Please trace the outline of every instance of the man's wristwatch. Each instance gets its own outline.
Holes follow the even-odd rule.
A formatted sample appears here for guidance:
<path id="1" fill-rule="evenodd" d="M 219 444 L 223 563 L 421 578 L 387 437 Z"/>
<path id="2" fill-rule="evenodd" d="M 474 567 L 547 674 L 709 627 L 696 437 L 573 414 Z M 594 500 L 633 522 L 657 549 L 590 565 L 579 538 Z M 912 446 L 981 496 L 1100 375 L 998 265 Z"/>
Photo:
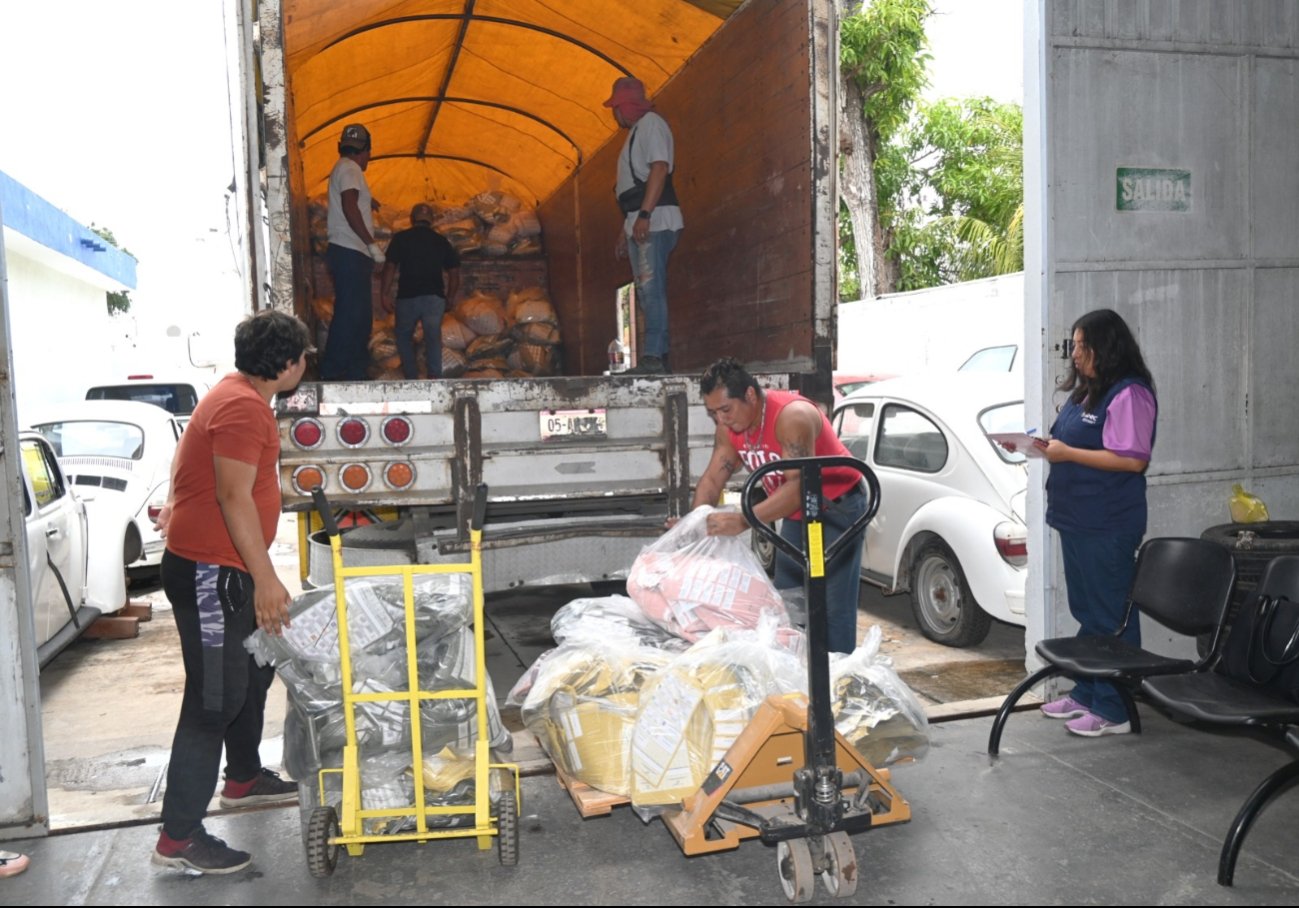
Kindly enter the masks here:
<path id="1" fill-rule="evenodd" d="M 641 209 L 638 213 L 638 218 L 641 219 L 647 220 L 651 219 L 651 212 Z"/>

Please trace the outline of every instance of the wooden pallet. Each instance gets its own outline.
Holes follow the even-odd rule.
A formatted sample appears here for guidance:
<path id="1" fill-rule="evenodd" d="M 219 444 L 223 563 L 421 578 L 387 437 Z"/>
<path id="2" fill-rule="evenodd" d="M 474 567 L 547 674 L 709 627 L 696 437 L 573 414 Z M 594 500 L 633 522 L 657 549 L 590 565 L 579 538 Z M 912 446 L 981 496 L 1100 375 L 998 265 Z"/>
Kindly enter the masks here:
<path id="1" fill-rule="evenodd" d="M 630 804 L 630 797 L 610 793 L 594 788 L 568 775 L 559 767 L 555 766 L 556 779 L 567 792 L 583 818 L 610 815 L 614 807 Z"/>

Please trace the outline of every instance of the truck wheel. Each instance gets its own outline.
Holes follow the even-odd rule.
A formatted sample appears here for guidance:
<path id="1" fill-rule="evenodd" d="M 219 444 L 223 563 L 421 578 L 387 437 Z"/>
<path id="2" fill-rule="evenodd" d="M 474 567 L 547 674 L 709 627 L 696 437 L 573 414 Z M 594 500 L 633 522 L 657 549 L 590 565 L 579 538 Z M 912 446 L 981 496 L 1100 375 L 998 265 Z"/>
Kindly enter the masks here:
<path id="1" fill-rule="evenodd" d="M 986 638 L 991 626 L 991 617 L 979 607 L 971 592 L 958 560 L 943 541 L 936 539 L 923 546 L 912 565 L 911 594 L 913 612 L 923 635 L 934 642 L 953 647 L 968 647 L 978 644 Z"/>

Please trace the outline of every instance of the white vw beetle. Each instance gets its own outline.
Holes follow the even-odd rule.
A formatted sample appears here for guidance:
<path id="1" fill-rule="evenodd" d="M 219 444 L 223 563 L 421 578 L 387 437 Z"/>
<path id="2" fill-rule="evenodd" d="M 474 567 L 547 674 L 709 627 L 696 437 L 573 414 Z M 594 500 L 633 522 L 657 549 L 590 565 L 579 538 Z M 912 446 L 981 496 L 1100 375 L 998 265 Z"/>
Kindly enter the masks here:
<path id="1" fill-rule="evenodd" d="M 93 538 L 106 541 L 91 556 L 114 557 L 131 569 L 157 571 L 165 544 L 154 526 L 153 517 L 169 495 L 171 462 L 183 427 L 176 417 L 156 405 L 126 401 L 87 400 L 44 412 L 32 428 L 49 440 L 78 495 L 86 502 Z"/>
<path id="2" fill-rule="evenodd" d="M 93 565 L 88 554 L 94 542 L 89 534 L 85 507 L 70 487 L 47 440 L 35 432 L 21 432 L 20 437 L 22 487 L 34 628 L 40 666 L 44 666 L 101 614 L 119 610 L 126 603 L 126 585 L 121 563 Z"/>
<path id="3" fill-rule="evenodd" d="M 989 439 L 988 433 L 1024 433 L 1023 378 L 1020 374 L 960 372 L 901 378 L 871 384 L 849 396 L 835 408 L 833 424 L 848 449 L 874 469 L 881 486 L 881 507 L 866 531 L 862 578 L 891 592 L 910 591 L 913 610 L 922 632 L 931 640 L 955 647 L 973 646 L 986 637 L 993 618 L 1023 626 L 1027 556 L 1025 511 L 1027 471 L 1024 455 L 1009 452 Z"/>

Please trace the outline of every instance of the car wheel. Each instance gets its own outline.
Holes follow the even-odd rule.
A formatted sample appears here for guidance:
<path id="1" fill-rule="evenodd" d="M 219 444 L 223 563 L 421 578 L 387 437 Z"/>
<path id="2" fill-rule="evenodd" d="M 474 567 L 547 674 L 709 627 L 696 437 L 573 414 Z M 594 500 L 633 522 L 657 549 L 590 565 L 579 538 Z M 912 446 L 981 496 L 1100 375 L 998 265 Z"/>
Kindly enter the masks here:
<path id="1" fill-rule="evenodd" d="M 139 559 L 143 554 L 142 539 L 139 530 L 133 522 L 127 525 L 123 546 L 123 562 L 124 566 L 130 565 Z"/>
<path id="2" fill-rule="evenodd" d="M 985 639 L 991 627 L 991 617 L 979 607 L 971 592 L 959 562 L 946 544 L 936 539 L 925 544 L 912 564 L 911 598 L 914 615 L 923 635 L 934 642 L 953 647 L 974 646 Z"/>

